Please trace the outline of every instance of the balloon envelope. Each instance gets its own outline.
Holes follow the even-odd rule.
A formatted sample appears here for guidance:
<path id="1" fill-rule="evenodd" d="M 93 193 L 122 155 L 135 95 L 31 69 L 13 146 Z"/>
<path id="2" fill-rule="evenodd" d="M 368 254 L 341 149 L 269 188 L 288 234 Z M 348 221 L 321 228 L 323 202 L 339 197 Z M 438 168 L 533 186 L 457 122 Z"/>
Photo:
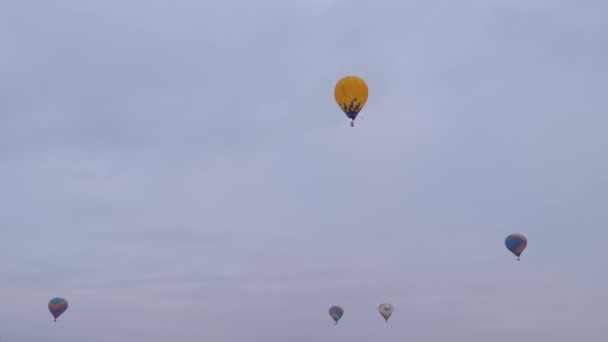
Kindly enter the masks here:
<path id="1" fill-rule="evenodd" d="M 505 240 L 505 244 L 506 248 L 519 258 L 525 249 L 527 245 L 527 239 L 521 234 L 510 234 Z"/>
<path id="2" fill-rule="evenodd" d="M 337 325 L 338 320 L 343 316 L 344 310 L 339 306 L 333 306 L 329 309 L 329 313 L 331 317 L 336 323 Z"/>
<path id="3" fill-rule="evenodd" d="M 54 298 L 49 301 L 48 306 L 49 310 L 53 316 L 55 320 L 66 311 L 68 307 L 68 303 L 65 299 L 61 298 Z"/>
<path id="4" fill-rule="evenodd" d="M 392 315 L 393 311 L 393 307 L 391 304 L 385 303 L 383 304 L 381 304 L 378 309 L 380 313 L 385 319 L 387 322 L 388 320 L 388 318 Z"/>
<path id="5" fill-rule="evenodd" d="M 356 76 L 346 76 L 338 81 L 335 87 L 334 92 L 335 100 L 347 117 L 354 121 L 356 117 L 365 104 L 368 98 L 368 88 L 364 80 Z"/>

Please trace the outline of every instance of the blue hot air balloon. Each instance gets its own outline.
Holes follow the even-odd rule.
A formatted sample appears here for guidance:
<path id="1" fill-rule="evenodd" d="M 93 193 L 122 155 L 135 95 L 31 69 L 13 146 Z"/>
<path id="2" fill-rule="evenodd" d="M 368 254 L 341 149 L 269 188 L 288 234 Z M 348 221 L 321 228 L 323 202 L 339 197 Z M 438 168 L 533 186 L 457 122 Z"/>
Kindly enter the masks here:
<path id="1" fill-rule="evenodd" d="M 508 250 L 518 257 L 518 261 L 520 256 L 522 254 L 525 249 L 527 245 L 527 238 L 520 234 L 510 234 L 505 240 L 505 245 Z"/>

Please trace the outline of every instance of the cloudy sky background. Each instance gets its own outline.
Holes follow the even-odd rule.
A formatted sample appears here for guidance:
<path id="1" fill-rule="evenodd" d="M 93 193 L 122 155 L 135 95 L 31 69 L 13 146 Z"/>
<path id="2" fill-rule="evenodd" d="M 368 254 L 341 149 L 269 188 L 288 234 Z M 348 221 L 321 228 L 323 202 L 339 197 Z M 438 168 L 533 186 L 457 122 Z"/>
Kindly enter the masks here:
<path id="1" fill-rule="evenodd" d="M 607 233 L 608 173 L 607 148 L 608 3 L 600 1 L 517 0 L 418 1 L 248 0 L 199 1 L 68 0 L 48 1 L 7 0 L 0 2 L 0 294 L 0 336 L 12 342 L 183 341 L 469 341 L 604 341 L 608 311 Z M 371 96 L 352 129 L 333 99 L 333 87 L 338 79 L 351 73 L 366 79 Z M 519 263 L 503 246 L 509 233 L 524 233 L 530 242 Z M 46 305 L 49 299 L 59 296 L 69 300 L 69 310 L 54 323 Z M 395 312 L 386 325 L 376 309 L 383 302 L 393 303 Z M 346 312 L 336 327 L 327 310 L 340 304 Z"/>

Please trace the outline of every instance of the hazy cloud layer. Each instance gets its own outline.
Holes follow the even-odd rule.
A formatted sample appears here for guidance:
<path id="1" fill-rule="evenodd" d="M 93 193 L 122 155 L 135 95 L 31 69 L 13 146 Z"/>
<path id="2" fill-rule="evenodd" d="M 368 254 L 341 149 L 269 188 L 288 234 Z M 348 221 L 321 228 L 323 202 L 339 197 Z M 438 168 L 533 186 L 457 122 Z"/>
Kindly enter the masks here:
<path id="1" fill-rule="evenodd" d="M 181 341 L 370 341 L 374 339 L 424 341 L 599 341 L 606 336 L 608 275 L 605 271 L 608 212 L 607 112 L 608 4 L 598 1 L 243 1 L 10 1 L 0 2 L 0 289 L 0 336 L 12 342 Z M 349 74 L 361 75 L 369 85 L 370 98 L 353 130 L 333 100 L 333 87 L 338 79 Z M 526 234 L 530 243 L 520 262 L 504 248 L 504 237 L 515 232 Z M 70 308 L 55 324 L 45 305 L 56 295 L 68 299 Z M 378 304 L 390 301 L 396 309 L 387 325 L 377 312 Z M 327 309 L 340 304 L 346 311 L 338 326 L 334 326 Z"/>

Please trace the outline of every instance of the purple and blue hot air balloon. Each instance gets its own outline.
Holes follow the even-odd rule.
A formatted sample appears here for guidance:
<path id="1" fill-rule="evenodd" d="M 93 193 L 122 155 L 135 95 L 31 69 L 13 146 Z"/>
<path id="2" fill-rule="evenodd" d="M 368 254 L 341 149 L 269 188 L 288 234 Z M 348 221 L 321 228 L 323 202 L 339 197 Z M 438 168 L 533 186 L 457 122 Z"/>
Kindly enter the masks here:
<path id="1" fill-rule="evenodd" d="M 333 306 L 329 309 L 329 313 L 331 317 L 335 322 L 335 326 L 336 325 L 338 324 L 338 320 L 343 316 L 344 310 L 339 306 Z"/>
<path id="2" fill-rule="evenodd" d="M 49 301 L 48 306 L 49 310 L 53 316 L 55 321 L 56 323 L 56 319 L 66 311 L 68 307 L 68 303 L 65 299 L 61 298 L 54 298 Z"/>
<path id="3" fill-rule="evenodd" d="M 518 262 L 520 258 L 520 256 L 523 252 L 525 249 L 527 245 L 527 238 L 520 234 L 510 234 L 505 240 L 505 245 L 509 251 L 510 251 L 515 255 L 518 257 Z"/>

